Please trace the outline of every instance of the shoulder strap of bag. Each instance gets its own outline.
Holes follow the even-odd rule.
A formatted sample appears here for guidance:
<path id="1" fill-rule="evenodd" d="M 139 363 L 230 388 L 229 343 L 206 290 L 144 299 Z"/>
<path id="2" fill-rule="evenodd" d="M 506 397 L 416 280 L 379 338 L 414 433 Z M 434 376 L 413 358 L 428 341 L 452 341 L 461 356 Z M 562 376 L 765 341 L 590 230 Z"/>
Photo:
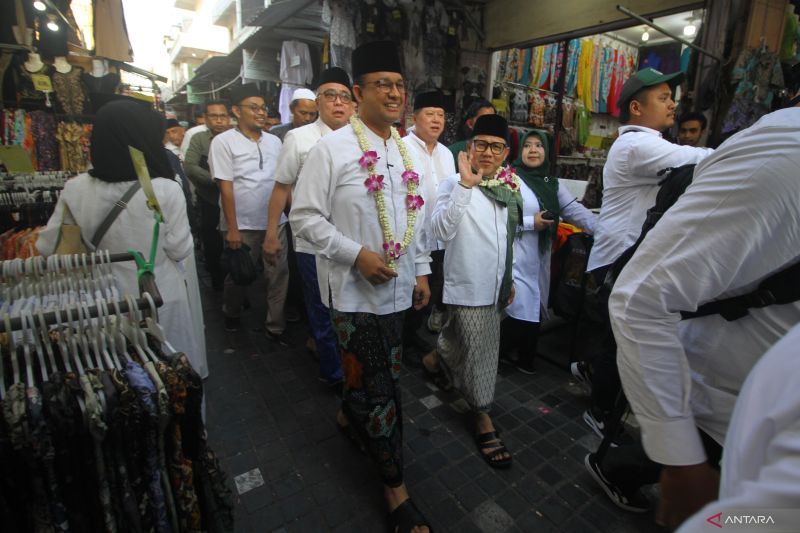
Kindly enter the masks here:
<path id="1" fill-rule="evenodd" d="M 127 205 L 130 200 L 141 187 L 140 183 L 137 179 L 119 200 L 114 205 L 96 231 L 91 241 L 92 247 L 96 249 L 99 243 L 110 228 L 113 223 Z"/>
<path id="2" fill-rule="evenodd" d="M 800 300 L 800 283 L 798 279 L 800 275 L 800 261 L 768 277 L 759 284 L 758 288 L 749 293 L 729 298 L 709 302 L 698 307 L 696 312 L 681 312 L 682 319 L 688 319 L 718 314 L 728 321 L 734 321 L 749 315 L 749 309 L 766 307 L 772 305 L 781 305 L 791 303 Z"/>

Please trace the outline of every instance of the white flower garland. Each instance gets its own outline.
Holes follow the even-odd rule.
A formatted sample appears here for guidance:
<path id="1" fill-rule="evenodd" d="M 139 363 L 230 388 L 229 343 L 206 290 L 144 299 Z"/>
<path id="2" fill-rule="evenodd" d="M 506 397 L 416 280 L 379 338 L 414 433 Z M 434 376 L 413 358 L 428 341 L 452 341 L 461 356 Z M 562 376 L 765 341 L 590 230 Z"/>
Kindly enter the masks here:
<path id="1" fill-rule="evenodd" d="M 516 175 L 515 170 L 510 164 L 504 167 L 500 167 L 492 178 L 482 180 L 479 186 L 489 188 L 493 188 L 499 186 L 504 186 L 515 192 L 520 191 L 520 178 Z"/>
<path id="2" fill-rule="evenodd" d="M 362 122 L 355 116 L 351 116 L 350 121 L 363 154 L 359 161 L 360 165 L 368 171 L 368 177 L 364 183 L 369 193 L 374 195 L 380 225 L 384 241 L 383 246 L 386 264 L 389 268 L 396 269 L 395 261 L 401 256 L 405 254 L 413 239 L 418 210 L 423 206 L 424 202 L 421 196 L 417 194 L 419 182 L 419 176 L 413 169 L 412 161 L 405 145 L 396 129 L 391 126 L 391 136 L 397 146 L 402 159 L 405 170 L 402 175 L 402 179 L 407 188 L 406 201 L 406 211 L 407 225 L 402 241 L 396 242 L 387 211 L 385 197 L 383 193 L 384 185 L 384 177 L 376 173 L 375 164 L 379 158 L 376 152 L 371 149 Z"/>

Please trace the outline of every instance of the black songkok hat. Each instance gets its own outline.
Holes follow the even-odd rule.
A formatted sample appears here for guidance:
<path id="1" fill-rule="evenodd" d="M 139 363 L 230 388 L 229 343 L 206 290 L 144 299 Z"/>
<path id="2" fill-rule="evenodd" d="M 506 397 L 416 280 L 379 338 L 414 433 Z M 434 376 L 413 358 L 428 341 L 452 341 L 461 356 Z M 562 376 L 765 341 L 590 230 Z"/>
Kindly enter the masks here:
<path id="1" fill-rule="evenodd" d="M 178 120 L 174 118 L 171 118 L 166 120 L 166 129 L 169 129 L 175 127 L 180 127 L 180 124 Z"/>
<path id="2" fill-rule="evenodd" d="M 263 96 L 255 83 L 247 83 L 242 85 L 233 87 L 230 91 L 230 99 L 232 105 L 239 105 L 245 98 L 256 96 Z"/>
<path id="3" fill-rule="evenodd" d="M 352 68 L 353 78 L 356 79 L 365 74 L 376 72 L 394 72 L 402 74 L 401 66 L 396 44 L 391 41 L 374 41 L 362 45 L 352 51 Z"/>
<path id="4" fill-rule="evenodd" d="M 413 110 L 416 111 L 423 108 L 430 107 L 440 108 L 444 109 L 444 99 L 443 94 L 439 91 L 431 91 L 418 94 L 414 100 Z"/>
<path id="5" fill-rule="evenodd" d="M 487 135 L 499 137 L 503 139 L 507 139 L 508 133 L 508 125 L 506 119 L 499 115 L 495 114 L 481 115 L 476 121 L 472 133 L 472 137 L 479 135 Z"/>
<path id="6" fill-rule="evenodd" d="M 319 82 L 319 86 L 328 83 L 335 83 L 343 85 L 350 89 L 352 88 L 349 76 L 345 70 L 339 67 L 330 67 L 321 73 Z"/>

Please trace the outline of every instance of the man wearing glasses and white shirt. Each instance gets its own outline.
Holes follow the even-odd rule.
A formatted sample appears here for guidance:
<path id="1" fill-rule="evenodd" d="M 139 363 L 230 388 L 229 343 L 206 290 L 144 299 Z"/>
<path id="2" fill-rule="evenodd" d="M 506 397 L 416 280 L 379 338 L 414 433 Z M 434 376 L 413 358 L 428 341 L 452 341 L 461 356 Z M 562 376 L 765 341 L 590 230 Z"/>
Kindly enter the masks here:
<path id="1" fill-rule="evenodd" d="M 323 136 L 346 125 L 354 111 L 349 75 L 342 68 L 332 67 L 322 73 L 317 91 L 317 106 L 319 110 L 319 117 L 315 122 L 286 132 L 275 175 L 275 185 L 269 203 L 267 232 L 263 247 L 265 260 L 273 265 L 286 257 L 285 248 L 279 236 L 280 221 L 287 206 L 291 205 L 292 192 L 309 151 Z M 295 240 L 296 257 L 303 284 L 303 293 L 311 330 L 320 363 L 320 380 L 331 385 L 342 382 L 341 359 L 327 306 L 320 299 L 314 250 L 308 242 L 298 236 Z"/>
<path id="2" fill-rule="evenodd" d="M 233 249 L 248 246 L 253 262 L 257 263 L 261 253 L 267 222 L 266 208 L 274 185 L 274 175 L 282 143 L 277 137 L 261 132 L 266 116 L 265 100 L 255 84 L 249 83 L 231 89 L 232 110 L 238 121 L 238 126 L 214 137 L 209 148 L 209 163 L 211 174 L 219 186 L 221 207 L 220 226 L 227 247 Z M 265 264 L 264 272 L 267 283 L 267 300 L 268 304 L 265 331 L 267 337 L 283 344 L 282 335 L 285 328 L 284 304 L 286 299 L 289 276 L 285 254 L 276 264 Z M 226 331 L 237 331 L 241 326 L 240 314 L 247 287 L 235 285 L 229 275 L 224 284 L 223 307 Z M 286 216 L 282 214 L 278 235 L 286 248 Z"/>

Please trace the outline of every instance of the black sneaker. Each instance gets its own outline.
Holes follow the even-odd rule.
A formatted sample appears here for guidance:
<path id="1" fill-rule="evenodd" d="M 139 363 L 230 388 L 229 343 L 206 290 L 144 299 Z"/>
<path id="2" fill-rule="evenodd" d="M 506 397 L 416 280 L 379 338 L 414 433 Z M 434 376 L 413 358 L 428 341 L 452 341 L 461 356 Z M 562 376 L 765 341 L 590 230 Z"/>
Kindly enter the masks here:
<path id="1" fill-rule="evenodd" d="M 606 430 L 607 428 L 605 419 L 594 408 L 590 408 L 583 413 L 583 420 L 592 430 L 596 435 L 602 439 L 606 438 Z M 617 434 L 612 440 L 611 446 L 616 447 L 623 445 L 633 444 L 634 440 L 630 435 L 625 432 L 623 427 L 621 424 Z"/>
<path id="2" fill-rule="evenodd" d="M 644 513 L 650 511 L 650 502 L 639 488 L 627 494 L 607 478 L 596 459 L 595 453 L 590 453 L 585 456 L 584 463 L 587 470 L 608 496 L 615 505 L 624 510 L 635 513 Z"/>
<path id="3" fill-rule="evenodd" d="M 592 380 L 590 368 L 588 364 L 582 361 L 581 361 L 571 363 L 570 370 L 576 381 L 584 385 L 591 386 Z"/>
<path id="4" fill-rule="evenodd" d="M 241 327 L 241 319 L 238 317 L 224 317 L 225 330 L 228 332 L 233 332 L 238 331 Z"/>
<path id="5" fill-rule="evenodd" d="M 289 343 L 284 333 L 279 334 L 275 334 L 265 330 L 265 335 L 267 339 L 281 346 L 285 347 L 289 347 Z"/>

